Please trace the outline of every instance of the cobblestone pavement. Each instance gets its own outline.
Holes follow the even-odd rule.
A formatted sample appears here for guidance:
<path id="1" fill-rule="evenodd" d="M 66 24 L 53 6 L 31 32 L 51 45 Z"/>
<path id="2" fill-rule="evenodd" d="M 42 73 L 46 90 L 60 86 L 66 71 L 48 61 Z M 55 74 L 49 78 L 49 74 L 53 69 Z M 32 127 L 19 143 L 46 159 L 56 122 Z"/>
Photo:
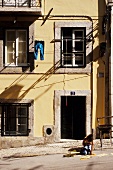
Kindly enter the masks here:
<path id="1" fill-rule="evenodd" d="M 82 146 L 81 145 L 77 146 L 74 144 L 76 143 L 57 143 L 53 144 L 39 145 L 34 146 L 30 146 L 17 148 L 1 149 L 0 152 L 0 156 L 1 158 L 8 157 L 20 157 L 24 156 L 22 157 L 33 156 L 47 155 L 52 154 L 59 154 L 61 153 L 66 154 L 70 148 L 74 148 L 75 146 L 78 147 Z"/>
<path id="2" fill-rule="evenodd" d="M 82 141 L 75 141 L 71 142 L 63 142 L 51 144 L 42 145 L 30 146 L 17 148 L 1 149 L 0 152 L 0 157 L 1 159 L 7 157 L 26 157 L 35 156 L 56 154 L 67 154 L 69 149 L 74 148 L 72 149 L 77 148 L 81 148 L 82 146 Z M 110 144 L 109 140 L 105 140 L 105 142 L 103 139 L 103 148 L 109 148 L 113 149 L 113 146 L 110 146 Z M 101 150 L 100 146 L 100 142 L 99 140 L 95 140 L 94 143 L 94 150 Z"/>

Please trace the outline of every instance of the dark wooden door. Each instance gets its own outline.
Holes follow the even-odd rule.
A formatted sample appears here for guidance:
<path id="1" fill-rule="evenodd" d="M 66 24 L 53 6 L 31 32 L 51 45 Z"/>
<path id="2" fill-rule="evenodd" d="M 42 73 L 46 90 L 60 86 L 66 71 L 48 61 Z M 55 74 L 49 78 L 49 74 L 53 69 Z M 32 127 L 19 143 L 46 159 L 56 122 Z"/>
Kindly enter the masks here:
<path id="1" fill-rule="evenodd" d="M 86 134 L 86 97 L 84 96 L 61 96 L 61 138 L 64 139 L 71 139 L 80 140 L 84 138 Z"/>

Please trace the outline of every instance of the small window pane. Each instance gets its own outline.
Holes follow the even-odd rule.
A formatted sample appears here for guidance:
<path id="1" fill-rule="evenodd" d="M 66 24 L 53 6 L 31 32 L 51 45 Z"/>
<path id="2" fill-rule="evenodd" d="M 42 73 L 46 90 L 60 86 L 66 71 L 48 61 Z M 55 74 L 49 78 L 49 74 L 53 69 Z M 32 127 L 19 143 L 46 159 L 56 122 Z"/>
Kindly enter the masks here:
<path id="1" fill-rule="evenodd" d="M 22 134 L 25 133 L 23 134 L 27 133 L 27 126 L 25 125 L 20 125 L 22 126 L 18 126 L 18 132 Z"/>
<path id="2" fill-rule="evenodd" d="M 63 60 L 63 64 L 66 65 L 72 65 L 72 55 L 70 54 L 64 54 Z"/>
<path id="3" fill-rule="evenodd" d="M 19 0 L 18 2 L 18 6 L 24 7 L 22 6 L 28 6 L 28 4 L 29 6 L 28 1 L 24 0 Z"/>
<path id="4" fill-rule="evenodd" d="M 15 41 L 15 31 L 7 31 L 7 41 Z"/>
<path id="5" fill-rule="evenodd" d="M 75 39 L 85 38 L 83 36 L 83 31 L 77 30 L 75 32 Z"/>
<path id="6" fill-rule="evenodd" d="M 19 42 L 19 52 L 26 52 L 26 42 Z"/>
<path id="7" fill-rule="evenodd" d="M 15 6 L 15 0 L 4 0 L 3 2 L 5 6 Z"/>
<path id="8" fill-rule="evenodd" d="M 15 41 L 13 42 L 7 42 L 7 52 L 11 52 L 15 51 Z"/>
<path id="9" fill-rule="evenodd" d="M 70 53 L 72 52 L 72 40 L 64 39 L 63 42 L 63 53 L 67 53 L 65 52 Z"/>
<path id="10" fill-rule="evenodd" d="M 72 39 L 72 28 L 62 28 L 62 34 L 64 39 Z"/>
<path id="11" fill-rule="evenodd" d="M 20 41 L 26 41 L 26 31 L 18 31 L 19 42 Z"/>
<path id="12" fill-rule="evenodd" d="M 19 53 L 18 56 L 19 54 L 18 59 L 18 63 L 26 63 L 27 61 L 26 57 L 26 53 Z"/>
<path id="13" fill-rule="evenodd" d="M 79 54 L 77 55 L 76 53 L 75 60 L 75 65 L 83 65 L 83 54 Z"/>
<path id="14" fill-rule="evenodd" d="M 10 63 L 15 63 L 15 53 L 8 53 L 7 56 L 7 63 L 12 64 Z"/>
<path id="15" fill-rule="evenodd" d="M 75 51 L 83 51 L 83 41 L 75 41 Z"/>
<path id="16" fill-rule="evenodd" d="M 26 124 L 27 122 L 27 118 L 23 118 L 19 117 L 18 120 L 18 124 L 22 125 L 20 124 Z"/>
<path id="17" fill-rule="evenodd" d="M 8 130 L 13 131 L 17 130 L 16 129 L 16 121 L 15 117 L 13 118 L 13 117 L 9 119 L 11 120 L 7 121 L 11 124 L 8 124 Z"/>
<path id="18" fill-rule="evenodd" d="M 27 108 L 25 107 L 21 107 L 19 108 L 18 109 L 18 114 L 19 116 L 23 116 L 26 117 L 27 115 Z"/>

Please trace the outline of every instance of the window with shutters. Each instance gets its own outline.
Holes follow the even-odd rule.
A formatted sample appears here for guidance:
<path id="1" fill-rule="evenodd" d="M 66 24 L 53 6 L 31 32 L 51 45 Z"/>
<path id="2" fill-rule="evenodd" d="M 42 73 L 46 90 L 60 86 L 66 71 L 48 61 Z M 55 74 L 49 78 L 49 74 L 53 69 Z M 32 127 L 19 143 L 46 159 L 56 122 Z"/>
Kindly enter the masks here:
<path id="1" fill-rule="evenodd" d="M 15 30 L 11 29 L 13 30 L 6 30 L 5 43 L 5 66 L 27 66 L 27 30 Z"/>

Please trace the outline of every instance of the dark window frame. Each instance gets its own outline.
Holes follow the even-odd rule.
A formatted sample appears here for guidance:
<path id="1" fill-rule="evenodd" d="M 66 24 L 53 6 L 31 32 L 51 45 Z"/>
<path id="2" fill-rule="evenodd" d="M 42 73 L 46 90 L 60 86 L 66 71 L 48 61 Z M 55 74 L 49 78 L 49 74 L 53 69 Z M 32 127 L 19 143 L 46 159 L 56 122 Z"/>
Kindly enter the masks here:
<path id="1" fill-rule="evenodd" d="M 2 107 L 1 123 L 1 136 L 28 136 L 30 131 L 29 132 L 28 126 L 29 128 L 29 105 L 28 103 L 24 104 L 26 103 L 22 104 L 24 103 L 2 103 L 1 105 L 0 103 L 0 107 Z M 22 114 L 18 115 L 20 114 L 17 115 L 18 112 L 16 112 L 19 107 L 22 108 L 26 108 L 26 114 L 27 112 L 26 116 L 19 116 Z M 15 113 L 15 116 L 10 116 L 7 111 L 8 108 L 12 108 L 11 112 L 9 112 L 13 114 L 14 115 Z M 23 125 L 27 127 L 26 128 L 25 130 L 20 132 L 20 130 L 16 130 L 20 128 L 21 130 Z M 25 120 L 26 118 L 26 124 L 23 124 L 23 120 Z M 21 122 L 20 125 L 16 123 L 19 121 L 18 120 Z M 10 130 L 10 126 L 12 129 L 16 129 L 14 131 Z M 12 121 L 14 126 L 11 125 L 11 123 Z M 12 112 L 12 110 L 17 110 L 14 112 Z M 5 115 L 7 116 L 4 116 Z"/>

